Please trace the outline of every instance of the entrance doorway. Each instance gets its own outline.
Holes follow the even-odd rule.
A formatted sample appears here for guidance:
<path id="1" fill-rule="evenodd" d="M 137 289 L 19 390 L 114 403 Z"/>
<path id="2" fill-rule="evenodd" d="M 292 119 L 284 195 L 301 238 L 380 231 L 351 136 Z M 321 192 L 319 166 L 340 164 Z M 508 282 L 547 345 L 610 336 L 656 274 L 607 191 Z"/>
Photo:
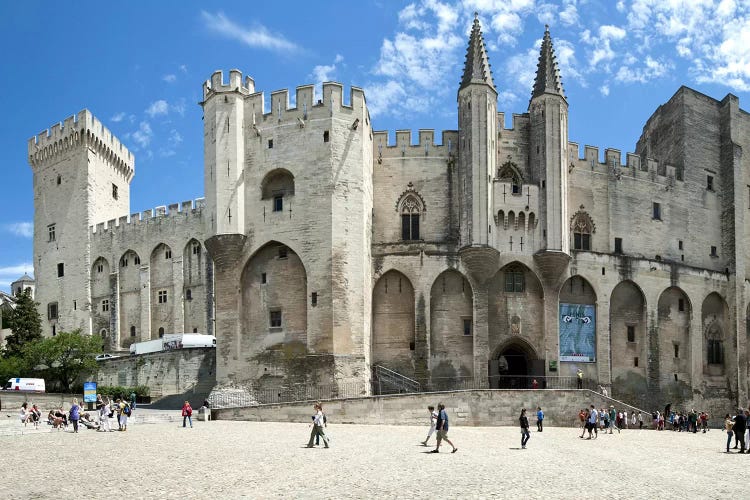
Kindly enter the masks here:
<path id="1" fill-rule="evenodd" d="M 496 357 L 489 362 L 489 388 L 516 389 L 530 389 L 536 377 L 539 388 L 543 388 L 543 360 L 538 360 L 524 347 L 514 343 L 502 349 Z"/>

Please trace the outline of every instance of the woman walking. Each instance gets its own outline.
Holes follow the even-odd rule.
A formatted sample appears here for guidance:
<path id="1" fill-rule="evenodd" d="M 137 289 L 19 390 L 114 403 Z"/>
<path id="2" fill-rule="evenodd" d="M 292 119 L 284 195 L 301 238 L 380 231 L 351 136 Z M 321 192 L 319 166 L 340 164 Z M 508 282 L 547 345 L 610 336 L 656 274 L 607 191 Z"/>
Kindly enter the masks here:
<path id="1" fill-rule="evenodd" d="M 526 445 L 530 437 L 529 424 L 528 418 L 526 415 L 526 410 L 524 407 L 521 411 L 521 414 L 519 418 L 519 421 L 521 429 L 521 448 L 526 450 Z"/>
<path id="2" fill-rule="evenodd" d="M 70 420 L 73 425 L 74 433 L 78 433 L 78 425 L 80 417 L 80 408 L 77 398 L 73 398 L 72 405 L 70 411 Z"/>
<path id="3" fill-rule="evenodd" d="M 325 448 L 329 448 L 329 442 L 327 437 L 324 431 L 324 425 L 322 408 L 319 404 L 315 404 L 314 407 L 315 415 L 313 416 L 313 420 L 312 429 L 309 441 L 306 448 L 312 448 L 316 436 L 320 436 L 323 440 Z"/>
<path id="4" fill-rule="evenodd" d="M 191 415 L 192 415 L 192 409 L 190 405 L 189 401 L 185 401 L 183 406 L 182 408 L 183 424 L 183 428 L 187 427 L 186 426 L 186 420 L 189 421 L 191 429 L 193 427 Z"/>

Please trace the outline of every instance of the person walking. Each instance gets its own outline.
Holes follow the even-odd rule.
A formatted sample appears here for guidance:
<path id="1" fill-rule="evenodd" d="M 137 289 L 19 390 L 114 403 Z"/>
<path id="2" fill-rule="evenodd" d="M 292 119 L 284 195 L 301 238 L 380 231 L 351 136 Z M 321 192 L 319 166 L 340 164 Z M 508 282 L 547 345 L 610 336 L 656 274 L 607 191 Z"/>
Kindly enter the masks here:
<path id="1" fill-rule="evenodd" d="M 537 428 L 538 432 L 543 432 L 543 424 L 544 414 L 540 406 L 538 406 L 537 409 Z"/>
<path id="2" fill-rule="evenodd" d="M 519 420 L 521 431 L 521 448 L 526 450 L 526 445 L 530 437 L 528 416 L 527 418 L 526 414 L 526 410 L 527 409 L 523 408 L 520 415 Z"/>
<path id="3" fill-rule="evenodd" d="M 325 413 L 323 409 L 322 403 L 318 402 L 318 407 L 321 412 L 322 412 L 323 416 L 322 420 L 324 428 L 327 428 L 327 418 Z M 320 436 L 319 433 L 316 437 L 315 442 L 315 446 L 319 446 L 320 444 Z M 313 416 L 313 420 L 314 422 L 314 418 Z M 330 439 L 329 437 L 329 441 L 330 443 Z"/>
<path id="4" fill-rule="evenodd" d="M 614 405 L 610 405 L 609 415 L 610 425 L 609 434 L 613 434 L 613 428 L 617 430 L 619 435 L 620 429 L 618 425 L 617 424 L 617 412 L 614 407 Z"/>
<path id="5" fill-rule="evenodd" d="M 191 428 L 193 427 L 192 420 L 191 415 L 192 417 L 192 408 L 189 401 L 185 401 L 183 406 L 181 412 L 183 419 L 183 428 L 187 427 L 186 426 L 186 421 L 189 422 Z"/>
<path id="6" fill-rule="evenodd" d="M 643 416 L 642 412 L 639 411 L 638 414 L 638 420 L 639 430 L 642 430 L 643 428 Z"/>
<path id="7" fill-rule="evenodd" d="M 78 425 L 80 417 L 80 408 L 77 398 L 73 398 L 72 405 L 69 414 L 73 427 L 73 432 L 78 434 Z"/>
<path id="8" fill-rule="evenodd" d="M 631 412 L 631 424 L 633 428 L 635 428 L 637 424 L 637 416 L 635 411 Z"/>
<path id="9" fill-rule="evenodd" d="M 443 439 L 452 446 L 452 454 L 458 451 L 457 447 L 448 439 L 447 435 L 449 427 L 449 423 L 447 413 L 442 402 L 438 404 L 438 416 L 436 424 L 437 438 L 436 448 L 429 453 L 439 453 L 439 448 Z"/>
<path id="10" fill-rule="evenodd" d="M 435 433 L 438 414 L 435 410 L 435 406 L 428 406 L 428 411 L 430 415 L 430 428 L 426 439 L 421 443 L 425 446 L 427 446 L 427 443 L 434 432 Z"/>
<path id="11" fill-rule="evenodd" d="M 592 432 L 595 432 L 598 438 L 598 433 L 597 424 L 599 419 L 598 417 L 598 413 L 594 405 L 592 404 L 589 411 L 587 413 L 587 422 L 583 432 L 579 438 L 583 438 L 586 430 L 587 430 L 589 435 L 587 439 L 592 439 Z"/>
<path id="12" fill-rule="evenodd" d="M 313 445 L 315 437 L 318 436 L 322 437 L 324 444 L 324 448 L 329 448 L 329 442 L 328 438 L 325 434 L 324 427 L 324 420 L 323 422 L 324 415 L 322 410 L 322 406 L 316 403 L 314 406 L 314 413 L 312 427 L 310 438 L 306 448 L 313 448 Z"/>
<path id="13" fill-rule="evenodd" d="M 127 401 L 123 398 L 124 399 L 118 400 L 118 418 L 120 427 L 120 431 L 127 432 L 127 426 L 128 418 L 130 415 L 131 409 Z"/>
<path id="14" fill-rule="evenodd" d="M 583 387 L 583 372 L 580 368 L 578 369 L 577 370 L 577 387 L 578 389 L 582 389 Z"/>
<path id="15" fill-rule="evenodd" d="M 730 447 L 733 434 L 733 427 L 734 423 L 731 418 L 730 414 L 726 413 L 724 424 L 727 435 L 726 449 L 726 453 L 730 453 Z"/>
<path id="16" fill-rule="evenodd" d="M 99 418 L 100 428 L 97 430 L 104 432 L 112 432 L 110 425 L 109 415 L 111 410 L 110 409 L 110 403 L 109 398 L 100 398 L 101 405 L 97 404 L 99 407 Z"/>
<path id="17" fill-rule="evenodd" d="M 745 442 L 744 435 L 746 428 L 747 419 L 746 418 L 743 410 L 740 407 L 737 411 L 737 414 L 734 418 L 733 432 L 734 432 L 736 443 L 735 447 L 739 446 L 739 453 L 741 454 L 745 453 Z"/>

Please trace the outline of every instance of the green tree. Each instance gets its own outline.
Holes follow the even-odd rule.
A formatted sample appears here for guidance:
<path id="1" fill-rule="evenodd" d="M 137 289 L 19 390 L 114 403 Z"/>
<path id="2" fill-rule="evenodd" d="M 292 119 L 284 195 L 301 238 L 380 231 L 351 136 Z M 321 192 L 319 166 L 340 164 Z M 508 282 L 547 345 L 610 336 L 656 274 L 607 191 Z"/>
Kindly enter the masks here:
<path id="1" fill-rule="evenodd" d="M 25 344 L 42 339 L 42 326 L 37 307 L 39 304 L 33 301 L 29 290 L 26 290 L 16 297 L 16 307 L 10 314 L 8 321 L 12 334 L 7 336 L 4 357 L 21 357 Z"/>
<path id="2" fill-rule="evenodd" d="M 14 356 L 10 357 L 0 357 L 0 386 L 4 386 L 7 381 L 12 378 L 23 377 L 28 377 L 30 372 L 28 364 L 25 358 Z"/>
<path id="3" fill-rule="evenodd" d="M 87 335 L 82 335 L 79 329 L 71 332 L 61 332 L 54 337 L 48 338 L 27 344 L 24 350 L 25 357 L 30 366 L 39 374 L 44 376 L 48 383 L 58 384 L 63 391 L 68 391 L 81 375 L 96 372 L 97 368 L 95 356 L 101 352 L 101 338 Z"/>

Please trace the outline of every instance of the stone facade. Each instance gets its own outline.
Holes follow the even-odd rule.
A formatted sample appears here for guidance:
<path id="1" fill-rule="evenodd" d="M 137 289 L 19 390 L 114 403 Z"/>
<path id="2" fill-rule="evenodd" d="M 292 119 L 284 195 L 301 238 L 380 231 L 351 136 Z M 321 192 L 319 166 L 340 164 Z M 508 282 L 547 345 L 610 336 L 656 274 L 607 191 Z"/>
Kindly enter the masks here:
<path id="1" fill-rule="evenodd" d="M 458 96 L 458 131 L 444 131 L 437 145 L 434 130 L 420 130 L 415 143 L 409 130 L 398 130 L 392 145 L 386 132 L 373 131 L 363 91 L 353 87 L 346 98 L 342 85 L 324 82 L 321 99 L 315 100 L 312 86 L 297 87 L 294 108 L 285 89 L 271 93 L 269 110 L 253 80 L 232 69 L 227 82 L 219 70 L 203 86 L 205 199 L 129 216 L 129 182 L 134 173 L 134 158 L 87 110 L 29 141 L 35 188 L 35 265 L 37 292 L 48 333 L 77 327 L 109 338 L 113 348 L 157 336 L 159 332 L 202 331 L 217 334 L 217 388 L 233 386 L 278 388 L 292 384 L 360 385 L 367 394 L 373 366 L 380 365 L 434 387 L 450 380 L 469 379 L 491 388 L 507 383 L 526 386 L 526 377 L 574 376 L 579 368 L 588 382 L 612 387 L 610 394 L 639 405 L 685 404 L 717 413 L 730 403 L 746 405 L 748 388 L 746 264 L 750 258 L 749 182 L 743 150 L 750 147 L 750 117 L 731 94 L 719 101 L 683 86 L 648 119 L 634 153 L 598 149 L 568 141 L 568 108 L 549 31 L 545 31 L 528 113 L 513 115 L 513 128 L 506 129 L 478 21 L 474 21 Z M 590 356 L 560 357 L 560 323 L 594 321 Z M 582 316 L 561 315 L 560 303 L 590 311 Z"/>

